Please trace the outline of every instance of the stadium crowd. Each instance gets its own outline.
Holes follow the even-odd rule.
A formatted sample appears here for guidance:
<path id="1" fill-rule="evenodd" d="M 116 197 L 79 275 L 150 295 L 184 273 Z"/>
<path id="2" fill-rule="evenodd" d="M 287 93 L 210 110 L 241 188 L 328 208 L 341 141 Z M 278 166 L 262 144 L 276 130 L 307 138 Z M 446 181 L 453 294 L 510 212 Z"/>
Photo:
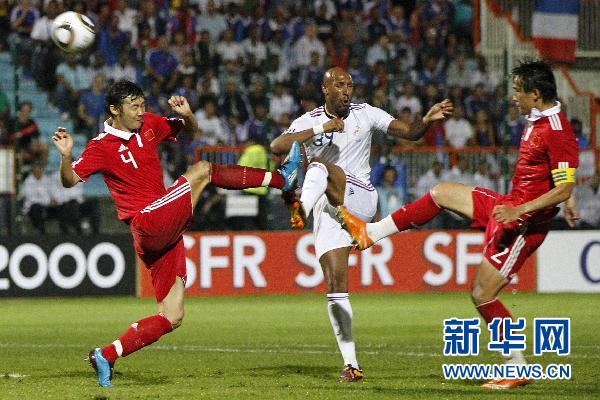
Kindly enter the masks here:
<path id="1" fill-rule="evenodd" d="M 501 78 L 488 70 L 485 58 L 474 52 L 472 37 L 473 6 L 469 0 L 316 0 L 309 2 L 286 0 L 184 0 L 164 1 L 108 0 L 70 1 L 0 0 L 0 51 L 11 51 L 13 58 L 49 97 L 51 102 L 48 106 L 73 123 L 75 134 L 93 138 L 101 128 L 104 120 L 104 90 L 109 82 L 125 78 L 140 84 L 145 89 L 147 110 L 164 115 L 170 114 L 167 99 L 173 94 L 186 96 L 195 112 L 201 133 L 195 137 L 164 144 L 162 150 L 164 164 L 171 178 L 179 176 L 195 158 L 196 149 L 206 145 L 238 146 L 267 145 L 285 130 L 293 119 L 322 103 L 321 85 L 323 71 L 332 66 L 342 67 L 350 73 L 355 84 L 353 103 L 367 102 L 407 121 L 420 117 L 423 110 L 444 98 L 450 98 L 455 106 L 455 114 L 450 120 L 432 126 L 417 146 L 445 146 L 458 149 L 468 146 L 490 147 L 506 145 L 517 148 L 525 122 L 515 107 L 510 105 Z M 409 195 L 418 195 L 420 184 L 407 182 L 405 168 L 389 152 L 394 145 L 416 146 L 412 143 L 401 143 L 383 135 L 373 135 L 375 165 L 373 181 L 391 202 L 391 210 L 408 200 Z M 18 115 L 11 117 L 7 100 L 0 87 L 0 144 L 15 145 L 23 155 L 23 163 L 46 163 L 49 148 L 40 141 L 35 121 L 22 117 L 26 103 L 20 106 Z M 50 25 L 54 17 L 65 10 L 74 10 L 88 15 L 95 23 L 97 35 L 95 43 L 89 51 L 77 55 L 63 53 L 49 40 Z M 450 174 L 469 183 L 498 176 L 500 167 L 492 162 L 476 162 L 477 169 L 442 157 L 440 174 L 434 174 L 435 164 L 420 180 Z M 590 145 L 584 133 L 576 128 L 582 147 Z"/>

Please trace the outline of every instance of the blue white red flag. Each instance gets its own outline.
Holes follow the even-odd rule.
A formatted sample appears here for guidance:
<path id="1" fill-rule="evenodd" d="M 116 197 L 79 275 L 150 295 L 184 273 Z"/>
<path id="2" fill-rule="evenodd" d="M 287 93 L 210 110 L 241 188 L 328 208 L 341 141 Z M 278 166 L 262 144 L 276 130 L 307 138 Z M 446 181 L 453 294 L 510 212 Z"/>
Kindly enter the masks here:
<path id="1" fill-rule="evenodd" d="M 535 45 L 539 50 L 543 58 L 549 61 L 572 63 L 575 59 L 575 53 L 578 31 L 579 0 L 536 0 L 532 24 L 532 34 Z"/>

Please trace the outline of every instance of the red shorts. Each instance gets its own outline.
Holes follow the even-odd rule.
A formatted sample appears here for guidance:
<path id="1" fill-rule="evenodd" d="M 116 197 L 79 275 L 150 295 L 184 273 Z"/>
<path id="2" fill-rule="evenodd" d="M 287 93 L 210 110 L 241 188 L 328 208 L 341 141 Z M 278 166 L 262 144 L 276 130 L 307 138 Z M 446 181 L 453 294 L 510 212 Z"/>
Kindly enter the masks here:
<path id="1" fill-rule="evenodd" d="M 186 278 L 186 268 L 185 255 L 182 235 L 192 220 L 191 186 L 185 177 L 181 176 L 168 190 L 166 194 L 138 212 L 130 222 L 130 227 L 133 237 L 135 250 L 140 258 L 150 270 L 157 301 L 161 302 L 167 295 L 174 283 L 177 276 L 181 277 L 185 284 Z"/>
<path id="2" fill-rule="evenodd" d="M 503 276 L 509 279 L 518 272 L 524 262 L 543 242 L 549 229 L 549 222 L 534 224 L 516 222 L 505 224 L 496 221 L 492 216 L 493 209 L 497 205 L 510 203 L 506 201 L 506 196 L 484 188 L 476 187 L 472 190 L 473 208 L 473 222 L 471 226 L 476 229 L 485 230 L 485 244 L 483 255 Z"/>

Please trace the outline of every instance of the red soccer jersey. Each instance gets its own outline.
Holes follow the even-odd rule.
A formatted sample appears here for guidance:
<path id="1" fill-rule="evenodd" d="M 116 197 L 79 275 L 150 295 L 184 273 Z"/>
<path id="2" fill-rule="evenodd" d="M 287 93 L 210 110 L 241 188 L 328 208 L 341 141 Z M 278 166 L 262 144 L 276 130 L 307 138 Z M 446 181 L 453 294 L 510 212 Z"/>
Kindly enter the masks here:
<path id="1" fill-rule="evenodd" d="M 549 191 L 557 185 L 568 182 L 574 182 L 574 173 L 578 165 L 578 147 L 576 139 L 569 122 L 565 116 L 560 110 L 560 103 L 557 102 L 555 106 L 542 112 L 534 108 L 528 119 L 528 125 L 525 129 L 521 139 L 519 156 L 512 181 L 512 189 L 506 200 L 515 205 L 522 204 L 538 197 Z M 552 212 L 552 208 L 541 212 L 544 214 Z"/>
<path id="2" fill-rule="evenodd" d="M 166 193 L 163 180 L 163 173 L 157 149 L 158 145 L 165 139 L 173 140 L 184 125 L 181 119 L 166 118 L 150 113 L 144 113 L 142 127 L 137 132 L 127 132 L 116 129 L 105 123 L 105 128 L 103 132 L 89 142 L 79 158 L 71 164 L 75 173 L 84 183 L 92 174 L 101 173 L 116 205 L 119 219 L 127 222 L 139 211 L 158 198 Z"/>

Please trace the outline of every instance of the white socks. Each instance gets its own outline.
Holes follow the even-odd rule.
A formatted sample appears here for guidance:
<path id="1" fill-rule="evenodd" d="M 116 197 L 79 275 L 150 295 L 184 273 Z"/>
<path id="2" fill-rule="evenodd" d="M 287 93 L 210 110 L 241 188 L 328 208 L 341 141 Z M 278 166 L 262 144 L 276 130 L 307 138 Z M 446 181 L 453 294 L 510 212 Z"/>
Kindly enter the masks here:
<path id="1" fill-rule="evenodd" d="M 374 242 L 376 242 L 383 238 L 384 238 L 400 231 L 398 229 L 390 214 L 388 216 L 379 221 L 375 223 L 366 223 L 366 230 L 369 237 Z"/>
<path id="2" fill-rule="evenodd" d="M 309 163 L 302 188 L 302 193 L 300 199 L 300 201 L 304 209 L 306 217 L 308 217 L 316 203 L 325 192 L 327 188 L 327 183 L 328 173 L 327 168 L 323 164 L 316 162 Z"/>
<path id="3" fill-rule="evenodd" d="M 522 352 L 518 350 L 511 350 L 510 354 L 507 356 L 503 356 L 506 364 L 527 364 Z"/>
<path id="4" fill-rule="evenodd" d="M 355 345 L 353 340 L 351 327 L 353 315 L 348 293 L 327 293 L 328 303 L 328 313 L 333 330 L 341 353 L 344 360 L 344 365 L 350 365 L 355 368 L 359 369 L 358 363 L 356 358 Z"/>

